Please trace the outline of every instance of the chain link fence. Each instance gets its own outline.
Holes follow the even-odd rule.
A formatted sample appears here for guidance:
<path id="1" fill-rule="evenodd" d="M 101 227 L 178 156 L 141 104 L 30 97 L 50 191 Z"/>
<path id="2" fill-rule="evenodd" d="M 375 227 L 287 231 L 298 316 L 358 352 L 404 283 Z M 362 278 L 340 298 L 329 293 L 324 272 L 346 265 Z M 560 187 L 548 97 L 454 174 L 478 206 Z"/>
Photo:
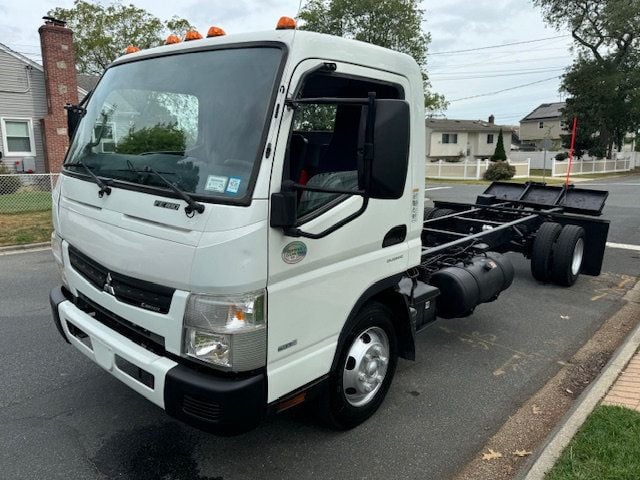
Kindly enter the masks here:
<path id="1" fill-rule="evenodd" d="M 51 193 L 56 184 L 58 178 L 58 174 L 0 174 L 0 215 L 5 214 L 13 214 L 26 212 L 45 211 L 51 209 Z"/>

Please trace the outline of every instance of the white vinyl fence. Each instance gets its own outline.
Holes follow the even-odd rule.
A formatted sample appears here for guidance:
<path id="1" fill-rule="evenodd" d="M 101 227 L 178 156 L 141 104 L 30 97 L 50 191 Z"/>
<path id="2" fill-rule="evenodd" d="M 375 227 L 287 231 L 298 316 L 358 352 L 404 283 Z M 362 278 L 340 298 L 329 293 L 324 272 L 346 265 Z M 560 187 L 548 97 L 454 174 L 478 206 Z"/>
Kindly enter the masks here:
<path id="1" fill-rule="evenodd" d="M 615 152 L 615 160 L 604 160 L 585 156 L 582 160 L 574 158 L 574 165 L 578 169 L 576 175 L 592 173 L 605 173 L 627 171 L 640 166 L 640 152 Z M 566 154 L 566 151 L 550 151 L 546 152 L 546 163 L 544 160 L 544 151 L 520 152 L 512 151 L 508 153 L 511 162 L 521 162 L 529 160 L 531 169 L 542 169 L 546 164 L 546 168 L 555 171 L 557 166 L 557 176 L 566 175 L 566 172 L 568 160 L 558 161 L 555 160 L 556 155 L 560 153 Z M 582 166 L 576 165 L 580 162 L 583 162 Z M 620 160 L 626 160 L 626 163 L 620 162 Z M 575 172 L 572 167 L 572 174 Z"/>
<path id="2" fill-rule="evenodd" d="M 51 193 L 58 179 L 58 174 L 0 174 L 0 214 L 13 214 L 32 211 L 43 211 L 51 209 Z"/>
<path id="3" fill-rule="evenodd" d="M 426 177 L 440 179 L 465 180 L 477 180 L 481 179 L 491 163 L 488 159 L 483 160 L 479 159 L 475 160 L 466 159 L 465 161 L 457 162 L 448 162 L 441 160 L 434 162 L 427 161 L 426 166 Z M 530 161 L 526 160 L 522 162 L 508 162 L 517 169 L 514 178 L 524 178 L 529 177 L 530 167 Z"/>
<path id="4" fill-rule="evenodd" d="M 615 159 L 574 159 L 571 166 L 570 176 L 589 174 L 624 172 L 629 171 L 635 167 L 635 155 L 631 153 L 625 154 L 617 154 Z M 552 176 L 566 176 L 569 166 L 568 160 L 562 161 L 556 161 L 554 160 L 552 164 Z"/>

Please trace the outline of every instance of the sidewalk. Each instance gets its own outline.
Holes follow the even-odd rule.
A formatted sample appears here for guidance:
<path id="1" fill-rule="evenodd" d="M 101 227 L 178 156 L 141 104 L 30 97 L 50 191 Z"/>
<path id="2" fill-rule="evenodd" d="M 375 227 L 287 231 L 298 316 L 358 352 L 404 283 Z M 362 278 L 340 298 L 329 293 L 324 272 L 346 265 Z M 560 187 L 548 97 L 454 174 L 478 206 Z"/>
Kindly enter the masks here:
<path id="1" fill-rule="evenodd" d="M 602 401 L 602 405 L 613 405 L 625 407 L 640 412 L 640 350 L 634 354 L 634 355 L 625 368 L 621 373 L 610 390 Z"/>

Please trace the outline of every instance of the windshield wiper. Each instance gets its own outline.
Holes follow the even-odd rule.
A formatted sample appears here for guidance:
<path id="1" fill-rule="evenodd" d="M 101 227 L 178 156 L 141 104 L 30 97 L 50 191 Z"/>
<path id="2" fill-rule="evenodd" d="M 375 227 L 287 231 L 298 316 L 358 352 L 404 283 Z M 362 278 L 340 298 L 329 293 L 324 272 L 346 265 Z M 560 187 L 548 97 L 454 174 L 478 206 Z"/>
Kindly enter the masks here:
<path id="1" fill-rule="evenodd" d="M 185 208 L 185 213 L 189 216 L 193 216 L 194 212 L 203 213 L 205 209 L 204 205 L 200 203 L 195 201 L 192 197 L 182 190 L 174 184 L 148 165 L 144 167 L 144 172 L 152 173 L 156 176 L 172 190 L 177 195 L 188 204 Z"/>
<path id="2" fill-rule="evenodd" d="M 111 188 L 107 182 L 109 183 L 113 180 L 109 179 L 106 182 L 102 180 L 96 175 L 91 171 L 90 167 L 85 164 L 81 159 L 78 159 L 76 163 L 67 165 L 68 166 L 76 165 L 78 164 L 82 166 L 86 171 L 89 175 L 100 188 L 98 195 L 101 199 L 106 193 L 107 196 L 111 194 Z"/>
<path id="3" fill-rule="evenodd" d="M 143 156 L 155 154 L 176 155 L 178 155 L 183 156 L 185 153 L 184 149 L 183 151 L 151 151 L 143 152 L 138 154 L 139 156 Z"/>

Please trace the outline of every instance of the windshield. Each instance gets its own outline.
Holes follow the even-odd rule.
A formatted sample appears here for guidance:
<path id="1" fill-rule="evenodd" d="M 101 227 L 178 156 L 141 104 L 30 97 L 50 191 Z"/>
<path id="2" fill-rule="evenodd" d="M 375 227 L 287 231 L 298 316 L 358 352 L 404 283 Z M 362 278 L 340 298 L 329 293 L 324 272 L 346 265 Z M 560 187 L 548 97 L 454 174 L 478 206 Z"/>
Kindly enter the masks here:
<path id="1" fill-rule="evenodd" d="M 210 195 L 239 200 L 252 190 L 250 183 L 259 152 L 282 54 L 278 47 L 258 47 L 194 52 L 142 60 L 113 67 L 107 70 L 88 103 L 87 111 L 78 128 L 65 165 L 66 169 L 81 174 L 87 174 L 81 162 L 96 175 L 142 185 L 167 188 L 156 176 L 143 171 L 148 165 L 186 192 L 199 195 Z"/>

